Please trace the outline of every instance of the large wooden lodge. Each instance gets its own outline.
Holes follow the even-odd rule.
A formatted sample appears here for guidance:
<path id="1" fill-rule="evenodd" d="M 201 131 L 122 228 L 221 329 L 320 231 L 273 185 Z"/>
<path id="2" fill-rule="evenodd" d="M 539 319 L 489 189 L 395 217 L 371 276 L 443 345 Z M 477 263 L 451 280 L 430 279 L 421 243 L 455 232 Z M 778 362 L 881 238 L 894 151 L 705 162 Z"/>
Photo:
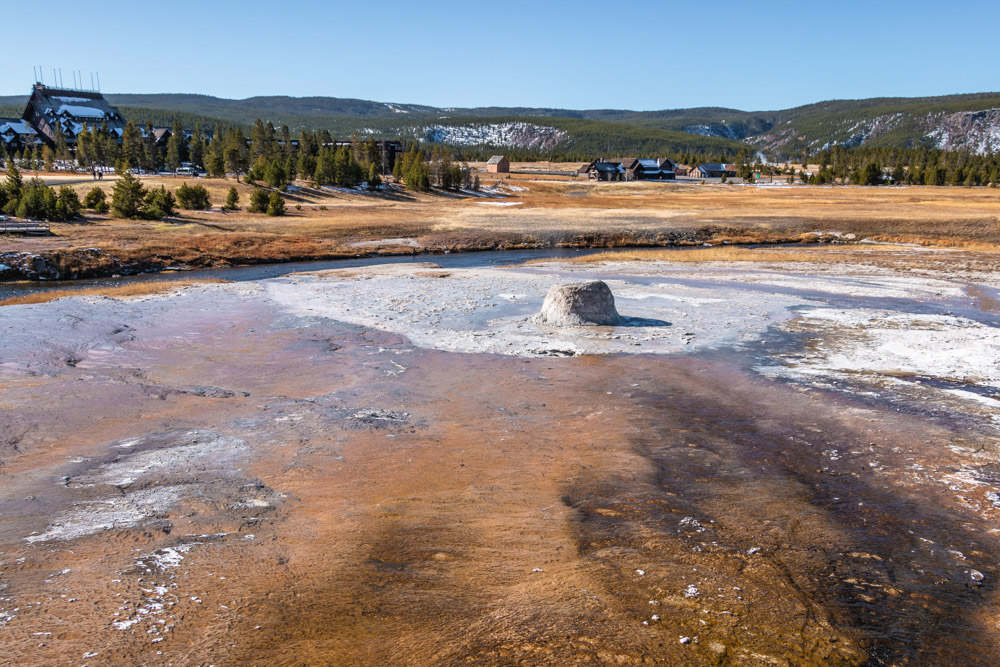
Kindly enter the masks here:
<path id="1" fill-rule="evenodd" d="M 0 139 L 9 154 L 44 145 L 54 149 L 57 145 L 59 132 L 63 135 L 66 147 L 72 151 L 76 149 L 77 139 L 86 124 L 89 129 L 104 128 L 121 144 L 127 120 L 99 91 L 57 88 L 35 83 L 21 118 L 0 118 Z M 383 169 L 390 174 L 397 159 L 403 153 L 403 144 L 398 141 L 383 140 L 375 142 L 382 158 Z M 158 146 L 165 147 L 172 133 L 170 128 L 153 128 L 152 132 Z M 352 141 L 335 141 L 335 147 L 352 146 Z M 147 128 L 140 128 L 141 135 L 146 136 Z"/>
<path id="2" fill-rule="evenodd" d="M 9 152 L 22 150 L 43 144 L 55 148 L 60 133 L 68 148 L 73 149 L 84 126 L 105 128 L 120 141 L 126 121 L 118 110 L 109 104 L 102 94 L 96 91 L 55 88 L 37 82 L 33 88 L 21 118 L 0 118 L 0 138 Z"/>
<path id="3" fill-rule="evenodd" d="M 600 158 L 580 168 L 579 173 L 584 174 L 591 180 L 606 181 L 624 181 L 647 180 L 657 181 L 672 180 L 676 178 L 676 164 L 668 158 L 652 158 L 648 159 L 626 158 L 611 159 Z"/>

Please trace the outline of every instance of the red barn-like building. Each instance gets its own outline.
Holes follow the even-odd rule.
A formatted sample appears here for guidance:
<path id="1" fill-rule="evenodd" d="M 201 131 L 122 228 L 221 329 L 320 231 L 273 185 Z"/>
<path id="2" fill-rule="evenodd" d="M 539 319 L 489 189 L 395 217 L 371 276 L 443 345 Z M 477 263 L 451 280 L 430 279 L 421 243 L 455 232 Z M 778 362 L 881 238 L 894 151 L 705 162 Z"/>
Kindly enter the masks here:
<path id="1" fill-rule="evenodd" d="M 510 162 L 503 156 L 492 156 L 486 164 L 486 170 L 490 173 L 510 173 Z"/>

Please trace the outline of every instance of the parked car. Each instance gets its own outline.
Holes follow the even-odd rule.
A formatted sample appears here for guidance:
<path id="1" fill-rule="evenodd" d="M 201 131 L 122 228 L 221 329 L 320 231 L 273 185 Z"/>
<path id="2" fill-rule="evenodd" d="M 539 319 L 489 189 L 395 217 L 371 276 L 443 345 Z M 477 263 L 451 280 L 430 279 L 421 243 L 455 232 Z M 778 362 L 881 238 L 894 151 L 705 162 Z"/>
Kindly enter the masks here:
<path id="1" fill-rule="evenodd" d="M 193 167 L 188 166 L 186 167 L 180 167 L 175 170 L 175 175 L 182 176 L 197 177 L 198 175 L 197 170 Z"/>

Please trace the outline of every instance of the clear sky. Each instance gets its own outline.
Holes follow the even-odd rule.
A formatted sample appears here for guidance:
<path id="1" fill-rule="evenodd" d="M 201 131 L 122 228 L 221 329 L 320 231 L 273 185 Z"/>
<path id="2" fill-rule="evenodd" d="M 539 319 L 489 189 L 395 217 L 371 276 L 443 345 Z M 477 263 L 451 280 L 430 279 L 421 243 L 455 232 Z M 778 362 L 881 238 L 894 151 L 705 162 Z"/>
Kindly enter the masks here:
<path id="1" fill-rule="evenodd" d="M 103 92 L 186 92 L 238 99 L 256 95 L 329 96 L 445 106 L 537 106 L 542 107 L 660 109 L 697 106 L 725 106 L 748 110 L 776 109 L 836 98 L 932 95 L 1000 90 L 1000 70 L 996 66 L 1000 0 L 946 3 L 915 0 L 814 2 L 809 0 L 745 2 L 718 0 L 659 1 L 429 0 L 238 2 L 199 1 L 143 2 L 49 0 L 42 11 L 29 0 L 10 0 L 4 11 L 5 35 L 0 80 L 0 94 L 28 93 L 34 64 L 44 67 L 46 82 L 52 83 L 52 68 L 62 67 L 63 83 L 70 86 L 73 70 L 100 73 Z"/>

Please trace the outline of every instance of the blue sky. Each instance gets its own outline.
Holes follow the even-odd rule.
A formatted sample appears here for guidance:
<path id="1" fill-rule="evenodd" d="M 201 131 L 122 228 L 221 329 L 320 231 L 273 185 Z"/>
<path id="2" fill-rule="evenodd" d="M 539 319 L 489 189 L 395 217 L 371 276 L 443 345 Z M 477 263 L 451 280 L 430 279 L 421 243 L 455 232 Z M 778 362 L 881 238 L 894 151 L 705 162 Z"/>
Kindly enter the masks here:
<path id="1" fill-rule="evenodd" d="M 776 109 L 835 98 L 932 95 L 1000 90 L 1000 78 L 994 57 L 1000 2 L 851 1 L 831 2 L 628 1 L 624 0 L 557 2 L 510 0 L 335 2 L 224 2 L 180 0 L 153 4 L 107 0 L 95 5 L 56 0 L 45 3 L 44 15 L 28 0 L 12 0 L 5 12 L 6 37 L 0 80 L 0 94 L 24 94 L 30 89 L 33 65 L 42 65 L 51 84 L 52 69 L 60 67 L 67 86 L 74 70 L 99 71 L 104 92 L 190 92 L 237 98 L 259 95 L 330 96 L 446 106 L 521 106 L 658 109 L 698 106 L 724 106 L 750 110 Z"/>

